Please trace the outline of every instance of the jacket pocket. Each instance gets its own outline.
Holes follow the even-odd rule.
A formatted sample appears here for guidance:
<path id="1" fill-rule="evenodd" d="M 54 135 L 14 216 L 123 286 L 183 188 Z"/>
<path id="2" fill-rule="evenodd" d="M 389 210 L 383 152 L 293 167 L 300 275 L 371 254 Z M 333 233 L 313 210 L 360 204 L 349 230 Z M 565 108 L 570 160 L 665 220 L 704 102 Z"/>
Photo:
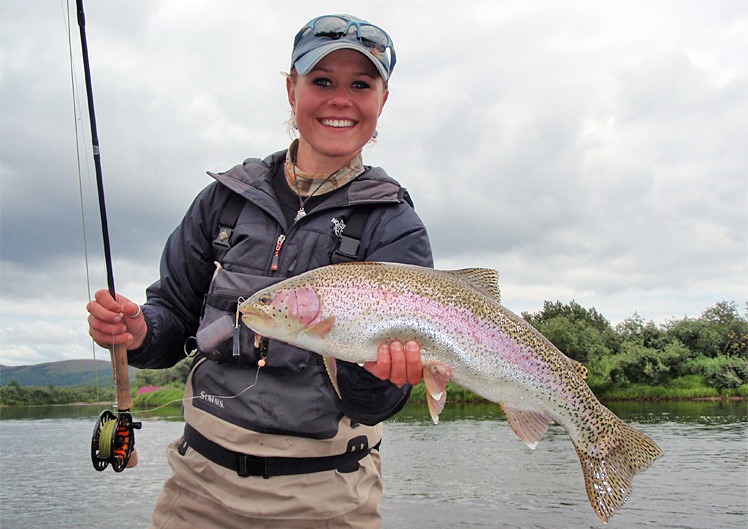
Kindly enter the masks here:
<path id="1" fill-rule="evenodd" d="M 281 281 L 284 278 L 268 277 L 229 271 L 224 268 L 219 268 L 211 283 L 205 302 L 204 310 L 196 336 L 198 352 L 211 360 L 218 362 L 236 361 L 242 363 L 256 363 L 260 355 L 260 351 L 254 347 L 254 333 L 237 318 L 237 307 L 239 303 L 261 289 Z"/>

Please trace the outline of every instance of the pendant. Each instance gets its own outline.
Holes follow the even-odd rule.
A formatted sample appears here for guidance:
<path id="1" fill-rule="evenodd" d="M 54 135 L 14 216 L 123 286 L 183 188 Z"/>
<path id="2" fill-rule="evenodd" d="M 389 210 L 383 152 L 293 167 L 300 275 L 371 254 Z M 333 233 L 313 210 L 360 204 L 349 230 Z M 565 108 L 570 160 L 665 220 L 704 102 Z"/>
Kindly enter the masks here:
<path id="1" fill-rule="evenodd" d="M 301 207 L 297 212 L 296 217 L 295 215 L 294 222 L 295 222 L 306 216 L 306 213 L 303 207 Z"/>

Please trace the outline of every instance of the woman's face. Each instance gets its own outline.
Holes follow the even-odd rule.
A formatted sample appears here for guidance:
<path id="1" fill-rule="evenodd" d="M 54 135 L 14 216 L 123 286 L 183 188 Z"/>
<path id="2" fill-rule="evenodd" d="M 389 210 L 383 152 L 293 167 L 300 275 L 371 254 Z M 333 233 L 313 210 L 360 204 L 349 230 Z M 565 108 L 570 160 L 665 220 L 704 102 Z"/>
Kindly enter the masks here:
<path id="1" fill-rule="evenodd" d="M 296 163 L 304 172 L 328 174 L 338 170 L 350 161 L 372 137 L 380 114 L 388 96 L 386 85 L 375 67 L 366 56 L 354 50 L 343 49 L 334 52 L 324 58 L 306 75 L 287 78 L 288 97 L 293 111 L 300 136 Z"/>

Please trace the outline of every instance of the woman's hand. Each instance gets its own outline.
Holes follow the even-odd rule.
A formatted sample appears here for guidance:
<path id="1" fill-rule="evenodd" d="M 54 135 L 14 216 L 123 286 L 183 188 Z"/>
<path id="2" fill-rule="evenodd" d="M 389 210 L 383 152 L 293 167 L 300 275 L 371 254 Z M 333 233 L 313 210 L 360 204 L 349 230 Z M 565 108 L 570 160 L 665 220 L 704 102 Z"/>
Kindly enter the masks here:
<path id="1" fill-rule="evenodd" d="M 365 369 L 381 380 L 389 380 L 400 388 L 407 382 L 414 386 L 422 380 L 421 347 L 416 341 L 410 340 L 403 345 L 399 340 L 388 345 L 384 344 L 378 348 L 378 362 L 368 362 L 363 365 Z"/>
<path id="2" fill-rule="evenodd" d="M 89 324 L 89 333 L 96 343 L 102 347 L 108 348 L 114 345 L 125 344 L 127 349 L 135 349 L 141 346 L 147 332 L 147 324 L 138 305 L 118 293 L 116 302 L 108 290 L 103 289 L 95 292 L 95 300 L 88 303 L 86 307 L 89 314 L 88 320 Z"/>

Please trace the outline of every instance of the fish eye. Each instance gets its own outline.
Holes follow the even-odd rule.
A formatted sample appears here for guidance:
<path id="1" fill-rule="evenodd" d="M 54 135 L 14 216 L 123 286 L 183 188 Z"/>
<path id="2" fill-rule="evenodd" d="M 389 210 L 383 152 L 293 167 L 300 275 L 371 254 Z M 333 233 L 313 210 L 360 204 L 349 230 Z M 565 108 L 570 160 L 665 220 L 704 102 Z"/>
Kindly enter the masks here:
<path id="1" fill-rule="evenodd" d="M 262 293 L 258 298 L 258 302 L 262 305 L 267 305 L 271 302 L 271 297 L 269 293 Z"/>

